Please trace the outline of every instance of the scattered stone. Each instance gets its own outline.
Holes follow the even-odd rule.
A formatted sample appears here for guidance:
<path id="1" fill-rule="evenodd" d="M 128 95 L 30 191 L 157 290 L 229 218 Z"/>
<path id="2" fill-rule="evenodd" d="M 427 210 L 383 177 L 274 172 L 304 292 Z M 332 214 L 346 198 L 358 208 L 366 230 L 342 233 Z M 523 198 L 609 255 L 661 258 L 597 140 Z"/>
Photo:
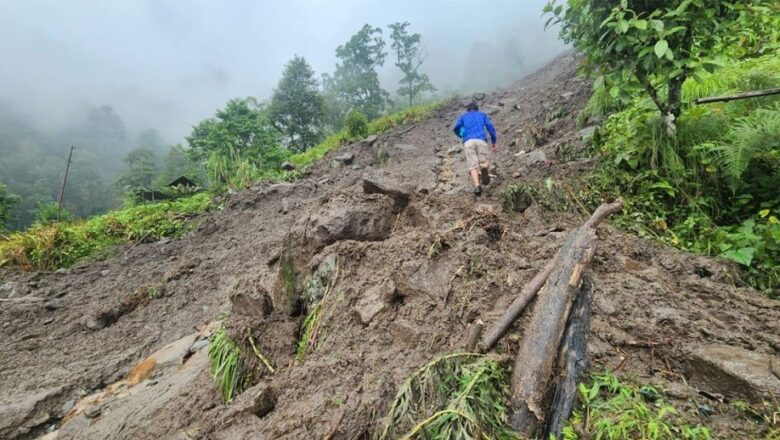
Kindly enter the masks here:
<path id="1" fill-rule="evenodd" d="M 366 147 L 371 146 L 377 141 L 378 137 L 377 135 L 371 135 L 361 141 L 361 146 Z"/>
<path id="2" fill-rule="evenodd" d="M 731 398 L 736 397 L 755 402 L 775 396 L 780 395 L 780 380 L 771 372 L 771 364 L 778 361 L 770 356 L 736 347 L 724 345 L 708 345 L 695 350 L 691 355 L 688 366 L 688 373 L 691 379 L 691 383 L 710 392 L 716 392 Z"/>
<path id="3" fill-rule="evenodd" d="M 249 292 L 235 291 L 230 294 L 230 299 L 232 307 L 232 312 L 236 314 L 257 318 L 268 316 L 273 310 L 273 306 L 272 301 L 267 292 L 256 289 L 252 289 L 255 291 Z"/>
<path id="4" fill-rule="evenodd" d="M 189 348 L 189 352 L 194 354 L 196 352 L 208 346 L 209 344 L 209 340 L 207 339 L 202 339 L 197 341 Z"/>
<path id="5" fill-rule="evenodd" d="M 446 155 L 452 155 L 460 153 L 462 150 L 462 148 L 459 144 L 448 149 L 446 153 L 448 154 Z"/>
<path id="6" fill-rule="evenodd" d="M 46 325 L 52 323 L 54 320 L 53 316 L 48 318 L 44 319 L 43 324 Z"/>
<path id="7" fill-rule="evenodd" d="M 70 399 L 63 404 L 61 411 L 62 416 L 66 415 L 67 414 L 72 410 L 76 403 L 76 399 Z"/>
<path id="8" fill-rule="evenodd" d="M 512 177 L 515 178 L 519 178 L 521 177 L 521 173 L 517 171 L 516 171 L 512 173 Z"/>
<path id="9" fill-rule="evenodd" d="M 285 171 L 291 171 L 295 170 L 295 166 L 289 162 L 286 161 L 281 164 L 281 169 Z"/>
<path id="10" fill-rule="evenodd" d="M 408 202 L 413 191 L 403 183 L 398 181 L 396 177 L 384 171 L 373 171 L 362 175 L 362 185 L 363 189 L 366 194 L 374 194 L 376 193 L 388 195 L 395 200 L 398 205 L 405 206 Z"/>
<path id="11" fill-rule="evenodd" d="M 347 166 L 352 165 L 355 156 L 351 153 L 346 153 L 341 155 L 334 157 L 332 161 L 332 167 L 337 168 L 341 166 Z"/>
<path id="12" fill-rule="evenodd" d="M 264 417 L 274 409 L 277 401 L 276 394 L 268 384 L 264 383 L 260 383 L 246 390 L 238 396 L 234 404 L 236 412 L 243 413 L 250 413 L 260 418 Z"/>
<path id="13" fill-rule="evenodd" d="M 65 275 L 70 273 L 70 270 L 65 268 L 62 268 L 57 270 L 53 273 L 60 275 Z"/>
<path id="14" fill-rule="evenodd" d="M 86 409 L 84 412 L 85 417 L 90 418 L 95 418 L 99 416 L 102 412 L 102 409 L 98 406 L 93 406 L 91 407 Z"/>
<path id="15" fill-rule="evenodd" d="M 87 315 L 82 318 L 78 323 L 85 329 L 91 331 L 95 331 L 101 329 L 102 327 L 98 321 L 92 316 Z"/>
<path id="16" fill-rule="evenodd" d="M 48 302 L 44 304 L 44 308 L 51 311 L 59 309 L 63 307 L 63 304 L 61 300 L 56 300 L 56 299 Z"/>
<path id="17" fill-rule="evenodd" d="M 326 184 L 330 182 L 330 178 L 324 177 L 326 178 L 324 178 L 317 182 L 318 185 L 322 185 Z"/>
<path id="18" fill-rule="evenodd" d="M 351 169 L 354 170 L 359 170 L 363 168 L 360 165 L 356 164 L 355 164 L 351 166 Z"/>
<path id="19" fill-rule="evenodd" d="M 574 96 L 574 93 L 572 92 L 566 92 L 561 94 L 561 97 L 565 99 L 569 99 Z"/>
<path id="20" fill-rule="evenodd" d="M 368 289 L 359 300 L 353 309 L 356 314 L 364 325 L 368 325 L 377 315 L 386 309 L 388 304 L 392 302 L 396 296 L 396 288 L 395 284 L 392 280 L 388 280 Z"/>
<path id="21" fill-rule="evenodd" d="M 106 270 L 102 270 L 100 273 L 101 276 L 104 277 L 108 276 L 110 273 L 110 272 L 107 268 Z M 161 240 L 160 239 L 159 244 L 165 244 L 171 240 L 168 238 L 165 239 Z M 164 240 L 168 240 L 167 242 L 163 243 Z"/>
<path id="22" fill-rule="evenodd" d="M 597 128 L 597 126 L 589 126 L 582 129 L 577 133 L 583 141 L 585 141 L 591 138 L 594 134 Z"/>
<path id="23" fill-rule="evenodd" d="M 518 161 L 522 164 L 529 166 L 541 162 L 546 162 L 549 160 L 543 150 L 539 149 L 520 155 L 521 156 L 516 156 Z"/>
<path id="24" fill-rule="evenodd" d="M 702 416 L 709 417 L 717 414 L 716 410 L 710 406 L 701 404 L 703 405 L 698 405 L 697 409 L 698 411 Z"/>
<path id="25" fill-rule="evenodd" d="M 230 195 L 234 195 L 239 194 L 237 193 L 239 192 L 232 188 L 229 188 L 227 192 L 229 196 Z"/>

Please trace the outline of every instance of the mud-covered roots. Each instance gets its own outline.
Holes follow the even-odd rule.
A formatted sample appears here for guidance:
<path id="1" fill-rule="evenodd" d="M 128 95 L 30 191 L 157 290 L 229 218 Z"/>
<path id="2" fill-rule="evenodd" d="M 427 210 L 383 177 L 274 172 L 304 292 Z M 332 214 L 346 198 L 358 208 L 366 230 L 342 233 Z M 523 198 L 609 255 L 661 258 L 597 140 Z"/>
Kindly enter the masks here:
<path id="1" fill-rule="evenodd" d="M 519 438 L 506 423 L 505 402 L 508 385 L 508 375 L 505 367 L 493 358 L 470 353 L 458 353 L 438 358 L 413 373 L 400 388 L 386 417 L 380 439 L 454 438 L 511 439 Z"/>
<path id="2" fill-rule="evenodd" d="M 229 402 L 248 385 L 248 381 L 244 369 L 244 363 L 242 357 L 241 351 L 237 345 L 230 339 L 223 328 L 219 328 L 212 337 L 209 344 L 209 356 L 211 363 L 211 372 L 216 385 L 224 401 Z"/>

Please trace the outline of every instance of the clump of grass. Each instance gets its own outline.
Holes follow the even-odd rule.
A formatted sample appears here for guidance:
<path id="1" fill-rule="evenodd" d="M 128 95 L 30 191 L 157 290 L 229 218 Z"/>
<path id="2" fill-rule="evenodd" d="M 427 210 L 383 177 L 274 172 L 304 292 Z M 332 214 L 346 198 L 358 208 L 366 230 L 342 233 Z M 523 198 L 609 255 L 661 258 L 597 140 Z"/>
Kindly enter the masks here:
<path id="1" fill-rule="evenodd" d="M 211 370 L 212 376 L 223 400 L 228 403 L 238 394 L 246 388 L 247 382 L 244 372 L 244 365 L 240 348 L 227 336 L 224 328 L 220 327 L 214 334 L 210 340 L 208 353 L 211 363 Z"/>
<path id="2" fill-rule="evenodd" d="M 580 409 L 574 411 L 569 423 L 563 430 L 563 439 L 570 440 L 585 438 L 604 439 L 608 440 L 617 439 L 638 438 L 650 440 L 670 440 L 674 439 L 703 440 L 711 439 L 709 429 L 701 426 L 690 427 L 678 418 L 676 408 L 664 402 L 663 397 L 656 389 L 650 386 L 638 387 L 621 383 L 614 375 L 608 373 L 594 376 L 590 385 L 579 384 Z"/>
<path id="3" fill-rule="evenodd" d="M 313 306 L 303 322 L 301 330 L 301 336 L 298 343 L 295 356 L 295 360 L 299 362 L 303 360 L 307 353 L 311 351 L 314 347 L 315 343 L 314 334 L 319 324 L 321 312 L 321 303 L 319 303 Z"/>
<path id="4" fill-rule="evenodd" d="M 145 288 L 147 299 L 153 300 L 161 298 L 165 295 L 165 291 L 166 287 L 163 282 L 159 282 L 148 286 Z"/>
<path id="5" fill-rule="evenodd" d="M 528 182 L 515 183 L 507 185 L 500 189 L 498 193 L 498 198 L 505 210 L 512 212 L 523 212 L 534 203 L 538 204 L 542 208 L 547 210 L 560 211 L 567 210 L 569 206 L 568 198 L 560 191 L 558 187 L 552 179 L 547 179 L 544 183 Z"/>
<path id="6" fill-rule="evenodd" d="M 39 223 L 26 230 L 13 233 L 6 237 L 0 237 L 0 266 L 16 267 L 25 270 L 51 270 L 70 266 L 83 259 L 103 256 L 111 246 L 127 242 L 156 240 L 165 237 L 180 236 L 189 229 L 188 218 L 209 208 L 211 202 L 208 194 L 202 193 L 187 198 L 157 203 L 134 206 L 84 220 L 66 223 Z"/>
<path id="7" fill-rule="evenodd" d="M 507 392 L 508 377 L 507 370 L 496 361 L 488 357 L 469 353 L 458 353 L 438 358 L 413 373 L 400 388 L 386 417 L 383 430 L 379 436 L 380 440 L 401 438 L 406 439 L 452 438 L 515 439 L 520 437 L 507 426 L 504 402 Z"/>

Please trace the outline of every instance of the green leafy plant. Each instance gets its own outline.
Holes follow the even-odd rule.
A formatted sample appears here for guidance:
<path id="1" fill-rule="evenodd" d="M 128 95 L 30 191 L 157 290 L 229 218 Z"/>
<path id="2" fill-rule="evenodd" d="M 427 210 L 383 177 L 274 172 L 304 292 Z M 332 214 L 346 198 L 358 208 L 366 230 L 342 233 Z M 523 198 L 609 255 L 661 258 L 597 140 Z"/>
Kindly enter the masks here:
<path id="1" fill-rule="evenodd" d="M 345 119 L 345 126 L 347 135 L 351 138 L 361 138 L 368 135 L 368 119 L 363 113 L 358 110 L 353 109 L 348 112 Z"/>
<path id="2" fill-rule="evenodd" d="M 316 304 L 310 311 L 304 320 L 301 329 L 301 333 L 296 350 L 295 359 L 297 362 L 301 362 L 309 351 L 310 352 L 314 347 L 314 340 L 313 338 L 316 327 L 317 328 L 320 321 L 321 309 L 321 304 Z"/>
<path id="3" fill-rule="evenodd" d="M 506 369 L 493 359 L 475 354 L 461 353 L 438 358 L 414 372 L 404 383 L 399 390 L 386 417 L 383 429 L 379 436 L 381 440 L 399 438 L 409 439 L 444 438 L 518 439 L 518 435 L 507 426 L 504 402 L 507 391 L 508 376 Z"/>
<path id="4" fill-rule="evenodd" d="M 654 388 L 650 386 L 638 387 L 622 383 L 611 373 L 592 375 L 592 382 L 588 385 L 581 383 L 578 388 L 580 409 L 575 410 L 568 426 L 564 429 L 563 437 L 568 440 L 583 438 L 593 438 L 597 440 L 612 440 L 638 438 L 650 440 L 673 439 L 706 440 L 710 438 L 709 429 L 701 426 L 690 427 L 681 422 L 674 407 L 664 402 L 662 395 Z"/>

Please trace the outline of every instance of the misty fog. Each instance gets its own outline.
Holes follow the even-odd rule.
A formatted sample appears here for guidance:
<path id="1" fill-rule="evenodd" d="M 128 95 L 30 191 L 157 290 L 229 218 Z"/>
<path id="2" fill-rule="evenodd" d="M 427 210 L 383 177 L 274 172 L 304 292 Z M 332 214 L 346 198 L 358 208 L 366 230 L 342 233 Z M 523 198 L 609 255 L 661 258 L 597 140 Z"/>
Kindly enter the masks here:
<path id="1" fill-rule="evenodd" d="M 184 142 L 195 124 L 211 116 L 231 98 L 254 96 L 263 101 L 269 99 L 286 63 L 296 54 L 305 57 L 319 78 L 322 73 L 332 73 L 336 64 L 335 50 L 366 24 L 383 28 L 386 42 L 389 36 L 388 23 L 409 21 L 411 32 L 420 33 L 427 57 L 421 69 L 438 90 L 432 99 L 486 90 L 513 82 L 553 58 L 565 48 L 554 30 L 545 31 L 541 9 L 547 0 L 406 0 L 390 2 L 374 0 L 291 0 L 283 2 L 175 0 L 0 0 L 0 56 L 4 62 L 0 74 L 0 185 L 21 198 L 7 222 L 10 229 L 23 228 L 35 220 L 42 206 L 56 200 L 69 146 L 77 146 L 64 205 L 79 217 L 90 216 L 120 205 L 123 194 L 117 187 L 117 177 L 127 169 L 127 154 L 140 146 L 153 152 L 159 172 L 160 160 L 176 161 L 183 151 L 169 146 Z M 386 64 L 378 71 L 383 88 L 394 95 L 401 77 L 388 42 Z"/>
<path id="2" fill-rule="evenodd" d="M 340 0 L 336 1 L 296 0 L 282 2 L 230 1 L 117 0 L 19 1 L 4 0 L 0 12 L 0 53 L 5 65 L 0 71 L 0 101 L 31 117 L 38 124 L 60 126 L 79 122 L 90 106 L 111 105 L 131 131 L 155 127 L 169 143 L 181 141 L 194 123 L 209 116 L 229 98 L 241 96 L 269 97 L 285 64 L 295 53 L 304 56 L 318 74 L 332 71 L 335 62 L 334 51 L 365 23 L 383 27 L 395 21 L 410 21 L 412 30 L 422 34 L 428 57 L 423 68 L 440 91 L 470 91 L 505 84 L 546 61 L 564 48 L 553 31 L 544 32 L 541 10 L 546 0 L 497 0 L 475 1 L 450 0 L 394 1 Z M 389 56 L 383 72 L 384 87 L 393 93 L 397 87 L 395 69 Z"/>

